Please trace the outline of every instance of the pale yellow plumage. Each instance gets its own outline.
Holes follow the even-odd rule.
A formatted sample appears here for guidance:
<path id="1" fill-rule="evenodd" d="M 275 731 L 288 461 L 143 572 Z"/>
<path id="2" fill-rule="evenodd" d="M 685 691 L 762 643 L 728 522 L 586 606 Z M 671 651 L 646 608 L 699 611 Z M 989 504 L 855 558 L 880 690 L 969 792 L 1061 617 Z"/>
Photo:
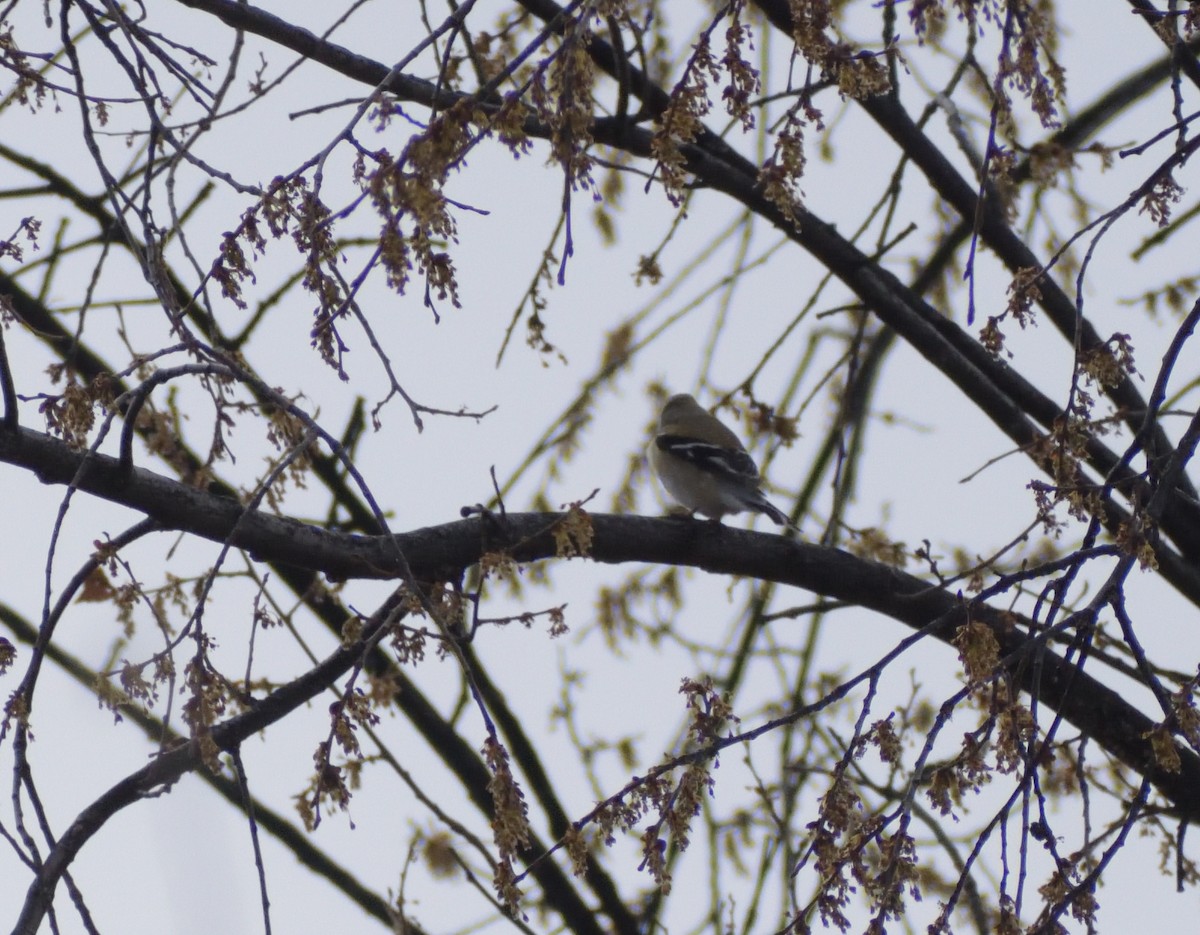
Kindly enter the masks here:
<path id="1" fill-rule="evenodd" d="M 657 477 L 672 499 L 687 509 L 718 521 L 725 515 L 751 510 L 763 513 L 780 525 L 790 525 L 786 516 L 765 498 L 760 489 L 761 479 L 756 466 L 736 435 L 688 394 L 678 394 L 669 398 L 661 412 L 658 431 L 648 449 L 649 462 Z"/>

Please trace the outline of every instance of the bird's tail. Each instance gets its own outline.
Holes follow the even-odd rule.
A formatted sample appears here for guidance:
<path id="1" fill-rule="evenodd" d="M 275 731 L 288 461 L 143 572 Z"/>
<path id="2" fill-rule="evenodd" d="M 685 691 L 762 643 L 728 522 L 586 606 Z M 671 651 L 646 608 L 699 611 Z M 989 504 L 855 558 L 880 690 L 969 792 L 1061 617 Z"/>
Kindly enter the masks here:
<path id="1" fill-rule="evenodd" d="M 762 513 L 769 517 L 776 525 L 791 527 L 792 525 L 786 515 L 766 499 L 761 493 L 757 493 L 757 495 L 747 501 L 747 505 L 752 509 Z"/>

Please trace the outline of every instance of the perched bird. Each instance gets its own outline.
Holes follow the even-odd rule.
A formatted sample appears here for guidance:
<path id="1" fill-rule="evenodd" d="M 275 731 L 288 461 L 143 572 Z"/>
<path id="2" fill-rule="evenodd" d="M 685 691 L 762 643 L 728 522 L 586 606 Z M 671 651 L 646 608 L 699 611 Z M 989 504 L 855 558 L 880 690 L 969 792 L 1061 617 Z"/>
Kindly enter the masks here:
<path id="1" fill-rule="evenodd" d="M 756 465 L 735 434 L 688 394 L 676 394 L 668 399 L 661 412 L 658 431 L 648 447 L 649 461 L 660 482 L 674 500 L 693 513 L 700 513 L 718 522 L 724 515 L 750 510 L 763 513 L 778 525 L 791 526 L 786 516 L 767 500 L 760 489 L 761 478 Z"/>

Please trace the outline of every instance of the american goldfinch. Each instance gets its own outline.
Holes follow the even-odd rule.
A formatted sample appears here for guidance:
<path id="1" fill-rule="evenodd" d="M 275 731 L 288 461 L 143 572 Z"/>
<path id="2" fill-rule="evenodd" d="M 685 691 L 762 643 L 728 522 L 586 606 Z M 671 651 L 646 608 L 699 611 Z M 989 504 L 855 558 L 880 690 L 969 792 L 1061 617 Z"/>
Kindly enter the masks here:
<path id="1" fill-rule="evenodd" d="M 778 525 L 791 525 L 786 516 L 766 499 L 760 489 L 761 479 L 756 465 L 734 433 L 687 394 L 676 394 L 668 399 L 661 412 L 658 431 L 648 447 L 649 461 L 660 482 L 673 499 L 693 513 L 700 513 L 716 521 L 725 515 L 751 510 L 763 513 Z"/>

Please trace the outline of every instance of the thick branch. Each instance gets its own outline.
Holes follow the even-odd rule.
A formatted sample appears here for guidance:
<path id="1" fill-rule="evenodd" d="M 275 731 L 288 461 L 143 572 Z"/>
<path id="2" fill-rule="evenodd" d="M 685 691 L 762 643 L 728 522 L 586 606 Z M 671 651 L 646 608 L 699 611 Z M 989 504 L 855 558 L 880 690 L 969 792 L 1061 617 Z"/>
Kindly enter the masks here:
<path id="1" fill-rule="evenodd" d="M 592 514 L 593 540 L 589 558 L 606 563 L 644 562 L 690 566 L 718 574 L 773 581 L 863 606 L 949 643 L 966 619 L 985 620 L 993 629 L 1005 655 L 1038 652 L 1040 666 L 1020 667 L 1021 683 L 1123 763 L 1147 777 L 1181 814 L 1200 821 L 1200 757 L 1180 747 L 1181 769 L 1174 773 L 1161 767 L 1147 738 L 1156 724 L 1114 690 L 1024 636 L 1013 615 L 964 601 L 961 597 L 894 568 L 807 543 L 700 522 Z M 122 471 L 116 458 L 73 451 L 60 441 L 22 429 L 19 433 L 0 432 L 0 459 L 33 470 L 45 483 L 74 483 L 79 489 L 140 511 L 169 527 L 243 548 L 259 559 L 319 570 L 337 579 L 398 577 L 395 546 L 382 538 L 345 535 L 244 509 L 237 502 L 200 491 L 145 470 Z M 488 515 L 413 531 L 395 537 L 413 572 L 421 580 L 454 580 L 486 552 L 502 551 L 523 562 L 554 558 L 558 553 L 554 532 L 563 514 L 509 514 L 502 522 Z"/>

